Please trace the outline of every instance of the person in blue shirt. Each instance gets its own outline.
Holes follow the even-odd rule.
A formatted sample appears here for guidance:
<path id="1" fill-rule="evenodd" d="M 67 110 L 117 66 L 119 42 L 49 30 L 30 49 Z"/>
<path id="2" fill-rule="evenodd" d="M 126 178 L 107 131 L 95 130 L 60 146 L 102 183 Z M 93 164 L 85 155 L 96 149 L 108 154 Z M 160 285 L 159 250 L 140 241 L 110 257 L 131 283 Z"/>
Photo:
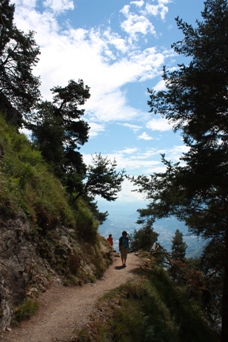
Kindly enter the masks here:
<path id="1" fill-rule="evenodd" d="M 128 253 L 129 245 L 129 241 L 127 236 L 127 232 L 123 230 L 122 235 L 119 239 L 119 249 L 121 256 L 122 266 L 125 267 L 126 267 L 127 253 Z"/>

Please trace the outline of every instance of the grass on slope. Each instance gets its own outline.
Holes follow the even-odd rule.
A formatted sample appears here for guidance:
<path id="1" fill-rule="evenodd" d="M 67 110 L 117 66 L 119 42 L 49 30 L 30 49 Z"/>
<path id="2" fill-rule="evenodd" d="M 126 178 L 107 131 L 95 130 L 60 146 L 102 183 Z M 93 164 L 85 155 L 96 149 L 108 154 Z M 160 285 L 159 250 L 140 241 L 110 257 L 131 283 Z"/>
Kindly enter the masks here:
<path id="1" fill-rule="evenodd" d="M 73 212 L 68 203 L 65 190 L 49 170 L 47 165 L 43 160 L 40 152 L 33 148 L 30 143 L 24 135 L 17 132 L 16 129 L 7 125 L 2 117 L 0 117 L 0 147 L 3 153 L 0 163 L 0 194 L 1 198 L 0 207 L 1 213 L 6 217 L 10 217 L 20 209 L 24 211 L 30 219 L 40 227 L 44 229 L 50 227 L 58 222 L 62 222 L 72 226 L 76 224 Z"/>
<path id="2" fill-rule="evenodd" d="M 27 238 L 37 245 L 37 251 L 42 258 L 47 260 L 52 268 L 68 283 L 78 284 L 94 280 L 102 275 L 107 266 L 112 261 L 103 257 L 100 246 L 103 242 L 97 233 L 99 223 L 94 218 L 92 213 L 85 202 L 79 198 L 74 204 L 71 204 L 66 190 L 61 183 L 52 173 L 47 163 L 45 163 L 40 152 L 32 146 L 24 134 L 19 134 L 16 128 L 9 126 L 0 114 L 0 222 L 6 223 L 9 220 L 20 217 L 29 221 L 30 230 Z M 91 265 L 89 273 L 83 265 Z"/>
<path id="3" fill-rule="evenodd" d="M 74 341 L 81 342 L 93 342 L 97 341 L 104 342 L 152 342 L 216 342 L 218 339 L 208 326 L 204 319 L 200 310 L 194 303 L 189 301 L 184 292 L 171 281 L 164 270 L 156 266 L 146 269 L 142 269 L 135 275 L 134 279 L 103 297 L 99 302 L 86 328 L 78 332 Z"/>

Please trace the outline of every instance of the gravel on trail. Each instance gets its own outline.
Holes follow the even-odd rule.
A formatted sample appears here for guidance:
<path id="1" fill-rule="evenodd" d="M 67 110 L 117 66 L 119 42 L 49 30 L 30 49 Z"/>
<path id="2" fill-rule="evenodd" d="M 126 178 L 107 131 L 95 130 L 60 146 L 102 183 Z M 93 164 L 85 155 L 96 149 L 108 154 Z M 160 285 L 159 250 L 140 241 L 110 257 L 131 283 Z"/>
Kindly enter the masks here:
<path id="1" fill-rule="evenodd" d="M 39 306 L 39 312 L 29 320 L 21 323 L 18 327 L 14 327 L 0 334 L 0 340 L 7 342 L 54 342 L 68 340 L 73 336 L 75 330 L 85 326 L 88 321 L 89 316 L 93 309 L 98 299 L 111 290 L 121 285 L 134 276 L 133 271 L 140 266 L 140 258 L 133 253 L 129 253 L 127 260 L 127 267 L 121 268 L 121 261 L 120 257 L 116 257 L 113 263 L 104 274 L 103 278 L 91 284 L 86 284 L 82 286 L 66 287 L 59 285 L 54 285 L 38 298 Z"/>

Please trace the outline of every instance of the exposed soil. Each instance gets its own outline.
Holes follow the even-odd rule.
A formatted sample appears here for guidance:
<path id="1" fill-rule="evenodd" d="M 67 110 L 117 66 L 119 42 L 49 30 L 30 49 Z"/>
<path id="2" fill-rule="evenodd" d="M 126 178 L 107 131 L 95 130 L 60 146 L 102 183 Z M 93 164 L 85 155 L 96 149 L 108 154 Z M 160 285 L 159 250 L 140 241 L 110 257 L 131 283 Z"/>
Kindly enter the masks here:
<path id="1" fill-rule="evenodd" d="M 140 260 L 134 253 L 129 253 L 127 261 L 127 267 L 122 268 L 119 256 L 109 268 L 102 279 L 92 284 L 87 284 L 80 287 L 65 287 L 58 285 L 54 285 L 47 291 L 39 297 L 39 312 L 28 321 L 21 323 L 20 326 L 9 331 L 4 332 L 0 336 L 1 341 L 12 342 L 46 342 L 69 341 L 74 335 L 75 329 L 79 329 L 87 324 L 89 316 L 92 311 L 97 300 L 106 293 L 124 283 L 130 278 L 134 276 L 133 271 L 140 266 Z"/>

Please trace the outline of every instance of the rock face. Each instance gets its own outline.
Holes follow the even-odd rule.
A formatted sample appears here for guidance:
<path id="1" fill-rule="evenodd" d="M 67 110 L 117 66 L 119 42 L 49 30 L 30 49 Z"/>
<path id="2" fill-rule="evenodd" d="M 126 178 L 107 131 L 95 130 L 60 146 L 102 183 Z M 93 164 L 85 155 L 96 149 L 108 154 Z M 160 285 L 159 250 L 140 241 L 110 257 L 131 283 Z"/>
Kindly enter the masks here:
<path id="1" fill-rule="evenodd" d="M 34 276 L 34 271 L 39 273 L 43 270 L 38 265 L 41 265 L 44 270 L 45 266 L 41 259 L 36 254 L 36 245 L 29 239 L 30 227 L 25 216 L 21 214 L 21 215 L 14 219 L 9 219 L 6 221 L 0 220 L 0 272 L 1 276 L 0 281 L 0 303 L 1 307 L 0 312 L 0 328 L 4 329 L 9 326 L 11 321 L 13 308 L 21 303 L 25 297 L 28 289 L 28 285 Z"/>
<path id="2" fill-rule="evenodd" d="M 42 237 L 34 233 L 34 228 L 31 227 L 25 215 L 22 213 L 12 219 L 2 219 L 0 214 L 0 329 L 4 330 L 9 327 L 12 319 L 14 308 L 23 302 L 26 297 L 37 298 L 40 292 L 44 291 L 49 287 L 52 282 L 64 283 L 64 279 L 73 277 L 75 284 L 91 281 L 101 274 L 112 261 L 111 252 L 105 240 L 99 237 L 99 244 L 103 246 L 97 252 L 94 246 L 87 247 L 88 254 L 84 253 L 84 246 L 80 245 L 76 239 L 72 238 L 72 230 L 65 228 L 57 228 L 53 231 L 55 239 L 49 240 L 46 244 L 46 236 Z M 60 263 L 63 263 L 63 268 L 59 267 Z"/>

